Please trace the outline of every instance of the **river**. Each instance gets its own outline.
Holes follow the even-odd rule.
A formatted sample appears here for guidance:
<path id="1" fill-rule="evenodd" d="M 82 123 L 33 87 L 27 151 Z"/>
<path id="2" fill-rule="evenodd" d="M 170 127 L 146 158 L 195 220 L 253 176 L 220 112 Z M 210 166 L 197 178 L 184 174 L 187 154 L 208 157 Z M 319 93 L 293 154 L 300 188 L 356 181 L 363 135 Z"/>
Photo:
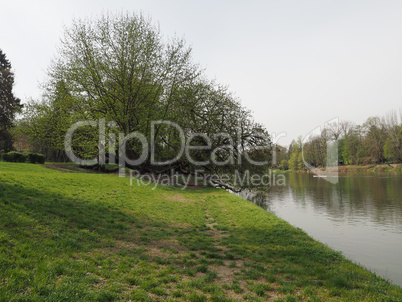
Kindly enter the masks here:
<path id="1" fill-rule="evenodd" d="M 338 183 L 334 185 L 323 178 L 315 178 L 312 174 L 302 173 L 285 174 L 286 179 L 285 186 L 271 186 L 267 194 L 260 194 L 256 195 L 249 192 L 242 193 L 243 197 L 257 204 L 293 225 L 302 229 L 315 239 L 324 243 L 336 250 L 355 262 L 360 264 L 397 285 L 402 286 L 402 175 L 368 175 L 356 174 L 340 175 Z"/>

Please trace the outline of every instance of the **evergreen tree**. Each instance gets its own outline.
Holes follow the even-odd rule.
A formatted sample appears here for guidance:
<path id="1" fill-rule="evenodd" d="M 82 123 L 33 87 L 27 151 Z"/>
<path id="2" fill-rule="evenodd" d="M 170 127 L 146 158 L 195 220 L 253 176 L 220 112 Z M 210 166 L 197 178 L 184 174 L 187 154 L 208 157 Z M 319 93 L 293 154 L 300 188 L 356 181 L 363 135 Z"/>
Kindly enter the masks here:
<path id="1" fill-rule="evenodd" d="M 0 48 L 0 151 L 7 152 L 12 150 L 12 137 L 9 132 L 9 130 L 12 126 L 16 113 L 20 111 L 22 107 L 20 103 L 20 99 L 16 98 L 13 93 L 12 90 L 14 82 L 14 75 L 11 69 L 11 64 L 7 59 L 5 55 Z"/>

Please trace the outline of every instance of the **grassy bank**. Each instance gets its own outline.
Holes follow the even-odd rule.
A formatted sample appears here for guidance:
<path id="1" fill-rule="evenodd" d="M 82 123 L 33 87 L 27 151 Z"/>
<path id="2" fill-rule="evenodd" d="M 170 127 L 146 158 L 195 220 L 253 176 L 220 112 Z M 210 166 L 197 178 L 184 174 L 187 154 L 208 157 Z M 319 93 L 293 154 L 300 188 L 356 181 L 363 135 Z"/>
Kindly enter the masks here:
<path id="1" fill-rule="evenodd" d="M 402 164 L 380 164 L 376 165 L 360 165 L 362 166 L 354 165 L 339 166 L 339 171 L 343 173 L 354 172 L 361 172 L 380 173 L 384 173 L 401 174 L 402 172 Z"/>
<path id="2" fill-rule="evenodd" d="M 113 175 L 78 173 L 66 173 L 31 164 L 0 163 L 0 301 L 238 301 L 402 301 L 402 290 L 347 260 L 338 253 L 315 241 L 304 233 L 255 205 L 222 190 L 208 189 L 183 191 L 169 187 L 159 187 L 154 190 L 145 186 L 130 185 L 129 179 Z"/>

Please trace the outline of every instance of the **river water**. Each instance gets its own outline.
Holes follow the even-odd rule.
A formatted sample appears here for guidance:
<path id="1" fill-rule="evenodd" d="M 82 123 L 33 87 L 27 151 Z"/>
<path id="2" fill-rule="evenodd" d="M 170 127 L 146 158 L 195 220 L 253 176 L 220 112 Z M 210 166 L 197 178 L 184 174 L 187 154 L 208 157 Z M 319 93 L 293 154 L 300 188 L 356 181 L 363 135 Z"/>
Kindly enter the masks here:
<path id="1" fill-rule="evenodd" d="M 315 178 L 312 174 L 300 173 L 286 174 L 285 186 L 271 186 L 267 194 L 253 194 L 245 192 L 242 196 L 306 232 L 315 239 L 324 243 L 336 250 L 341 251 L 343 255 L 373 271 L 396 284 L 402 286 L 402 175 L 340 175 L 338 183 L 334 185 L 323 178 Z"/>

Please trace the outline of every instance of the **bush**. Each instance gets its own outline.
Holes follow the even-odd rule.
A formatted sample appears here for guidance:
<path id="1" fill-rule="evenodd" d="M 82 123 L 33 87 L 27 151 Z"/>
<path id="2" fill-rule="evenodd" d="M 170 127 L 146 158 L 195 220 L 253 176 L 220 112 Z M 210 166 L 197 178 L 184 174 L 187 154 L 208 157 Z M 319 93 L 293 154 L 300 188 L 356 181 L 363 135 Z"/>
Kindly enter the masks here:
<path id="1" fill-rule="evenodd" d="M 3 154 L 3 160 L 7 162 L 14 162 L 23 163 L 27 161 L 27 155 L 24 154 L 19 152 L 11 152 Z"/>
<path id="2" fill-rule="evenodd" d="M 25 162 L 36 164 L 34 163 L 44 164 L 46 159 L 45 155 L 37 153 L 30 153 L 26 154 L 19 152 L 8 152 L 10 153 L 6 153 L 2 154 L 2 160 L 8 162 L 26 163 Z M 1 156 L 0 159 L 1 161 Z"/>
<path id="3" fill-rule="evenodd" d="M 27 155 L 27 159 L 29 163 L 31 163 L 36 164 L 34 163 L 44 164 L 46 159 L 45 155 L 37 153 L 28 153 Z"/>

